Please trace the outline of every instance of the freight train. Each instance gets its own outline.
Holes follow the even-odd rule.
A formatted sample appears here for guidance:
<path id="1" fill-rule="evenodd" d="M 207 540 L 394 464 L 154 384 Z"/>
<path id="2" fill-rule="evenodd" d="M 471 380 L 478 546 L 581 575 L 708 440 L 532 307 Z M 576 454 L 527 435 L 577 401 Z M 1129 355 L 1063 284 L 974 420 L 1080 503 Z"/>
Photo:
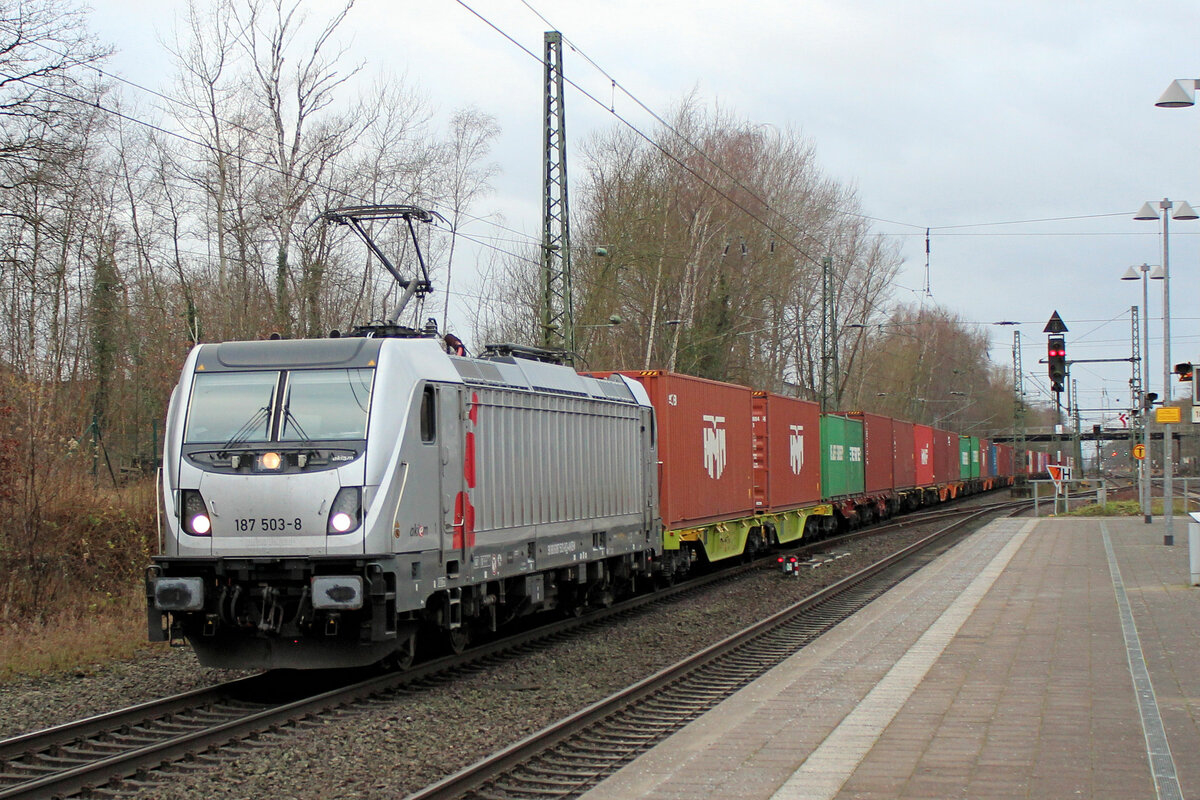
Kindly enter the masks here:
<path id="1" fill-rule="evenodd" d="M 159 495 L 161 553 L 145 574 L 149 638 L 190 642 L 202 664 L 215 667 L 313 669 L 411 663 L 419 640 L 460 651 L 474 633 L 494 631 L 531 614 L 557 609 L 571 614 L 688 573 L 699 563 L 717 563 L 1008 483 L 1019 475 L 1045 471 L 1045 454 L 1017 453 L 1005 445 L 871 414 L 822 414 L 814 403 L 734 385 L 660 371 L 579 374 L 552 352 L 510 345 L 493 346 L 474 359 L 431 324 L 416 330 L 397 323 L 408 300 L 429 290 L 428 280 L 404 279 L 367 235 L 362 222 L 403 218 L 421 258 L 413 221 L 432 222 L 433 214 L 411 206 L 370 206 L 327 211 L 326 220 L 351 226 L 404 289 L 389 319 L 326 339 L 203 343 L 191 349 L 169 403 Z"/>
<path id="2" fill-rule="evenodd" d="M 161 487 L 163 551 L 146 571 L 150 639 L 187 639 L 204 665 L 237 668 L 343 667 L 412 659 L 418 635 L 461 649 L 472 631 L 495 630 L 525 615 L 551 609 L 578 610 L 688 572 L 697 562 L 712 563 L 888 517 L 896 513 L 1003 485 L 1044 466 L 1044 453 L 1016 453 L 1006 445 L 872 414 L 822 414 L 813 402 L 662 371 L 579 374 L 540 351 L 514 346 L 493 347 L 477 359 L 451 354 L 432 336 L 204 343 L 191 350 L 170 403 Z"/>

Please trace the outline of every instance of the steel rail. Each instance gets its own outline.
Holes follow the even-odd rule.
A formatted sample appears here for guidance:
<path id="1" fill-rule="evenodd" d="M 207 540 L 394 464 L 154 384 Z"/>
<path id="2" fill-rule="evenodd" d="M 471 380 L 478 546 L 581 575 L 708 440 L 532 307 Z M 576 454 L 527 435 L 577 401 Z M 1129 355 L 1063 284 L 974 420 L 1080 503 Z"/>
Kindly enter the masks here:
<path id="1" fill-rule="evenodd" d="M 263 677 L 259 674 L 150 701 L 57 726 L 30 732 L 0 741 L 0 766 L 33 752 L 69 745 L 119 729 L 143 724 L 150 720 L 167 716 L 198 707 L 208 706 L 226 699 L 231 695 L 249 693 Z"/>
<path id="2" fill-rule="evenodd" d="M 891 555 L 696 654 L 574 714 L 426 788 L 408 796 L 405 800 L 448 800 L 465 797 L 573 797 L 677 729 L 775 664 L 749 664 L 743 678 L 720 677 L 705 681 L 713 686 L 724 684 L 724 689 L 708 701 L 695 701 L 696 707 L 680 721 L 657 725 L 654 733 L 637 737 L 624 756 L 613 751 L 602 757 L 581 756 L 587 765 L 565 768 L 582 776 L 577 782 L 561 776 L 531 788 L 527 793 L 497 784 L 506 779 L 516 784 L 530 779 L 512 775 L 513 771 L 567 743 L 572 742 L 603 723 L 613 724 L 618 715 L 682 684 L 695 681 L 708 670 L 819 607 L 837 600 L 891 567 L 946 539 L 980 518 L 1004 510 L 995 507 L 974 511 L 971 515 L 917 541 Z M 646 730 L 648 722 L 644 718 L 627 728 Z M 671 708 L 678 703 L 662 703 L 662 708 Z M 819 626 L 822 632 L 837 622 Z M 561 785 L 562 792 L 553 791 L 554 784 Z M 882 586 L 871 598 L 887 590 Z M 622 745 L 610 746 L 609 750 L 618 750 Z M 593 737 L 603 740 L 602 731 Z M 856 605 L 847 616 L 862 605 Z"/>
<path id="3" fill-rule="evenodd" d="M 276 679 L 267 672 L 94 716 L 0 741 L 0 799 L 63 796 L 122 780 L 215 747 L 339 707 L 352 705 L 372 696 L 422 682 L 437 681 L 475 663 L 552 641 L 570 632 L 587 629 L 737 577 L 760 568 L 780 552 L 809 553 L 948 516 L 980 513 L 973 509 L 940 509 L 923 514 L 906 515 L 902 520 L 868 527 L 848 534 L 777 551 L 741 565 L 700 576 L 686 582 L 625 600 L 608 608 L 594 610 L 581 617 L 562 620 L 468 649 L 465 653 L 430 660 L 400 673 L 377 675 L 339 687 L 286 702 L 252 699 L 260 686 L 275 688 Z M 217 717 L 216 723 L 197 719 Z"/>

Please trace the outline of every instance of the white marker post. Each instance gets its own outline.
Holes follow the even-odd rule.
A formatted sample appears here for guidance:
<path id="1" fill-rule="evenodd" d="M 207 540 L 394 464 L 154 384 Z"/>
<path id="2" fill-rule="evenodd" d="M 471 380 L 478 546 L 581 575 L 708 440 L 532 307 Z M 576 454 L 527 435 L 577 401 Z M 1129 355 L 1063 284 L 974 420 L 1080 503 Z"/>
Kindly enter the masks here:
<path id="1" fill-rule="evenodd" d="M 1054 512 L 1055 516 L 1060 513 L 1060 499 L 1063 494 L 1063 487 L 1064 469 L 1061 465 L 1051 464 L 1047 468 L 1055 489 Z M 1069 509 L 1064 501 L 1063 506 L 1062 513 L 1066 513 Z"/>
<path id="2" fill-rule="evenodd" d="M 1192 512 L 1188 515 L 1193 519 L 1188 528 L 1189 557 L 1190 573 L 1190 585 L 1196 586 L 1200 584 L 1200 512 Z"/>

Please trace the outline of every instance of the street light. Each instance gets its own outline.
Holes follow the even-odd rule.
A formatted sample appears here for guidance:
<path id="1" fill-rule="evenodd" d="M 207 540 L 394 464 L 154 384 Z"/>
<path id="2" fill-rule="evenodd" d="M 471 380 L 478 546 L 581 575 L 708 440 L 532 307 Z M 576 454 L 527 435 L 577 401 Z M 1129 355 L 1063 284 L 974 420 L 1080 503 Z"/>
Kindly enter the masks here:
<path id="1" fill-rule="evenodd" d="M 1185 201 L 1181 201 L 1172 215 L 1166 213 L 1176 206 L 1168 199 L 1164 199 L 1157 204 L 1162 211 L 1162 215 L 1147 201 L 1135 216 L 1134 220 L 1163 220 L 1163 247 L 1162 270 L 1164 315 L 1163 313 L 1164 388 L 1162 401 L 1164 408 L 1171 400 L 1171 383 L 1172 367 L 1170 354 L 1169 235 L 1169 219 L 1184 220 L 1194 220 L 1200 217 Z M 1164 513 L 1166 524 L 1164 545 L 1174 545 L 1173 524 L 1173 470 L 1171 432 L 1171 424 L 1163 423 L 1164 441 Z"/>
<path id="2" fill-rule="evenodd" d="M 1134 399 L 1135 407 L 1142 407 L 1142 443 L 1147 457 L 1138 461 L 1139 473 L 1139 499 L 1145 523 L 1149 525 L 1152 521 L 1152 510 L 1149 473 L 1149 409 L 1143 402 L 1144 395 L 1149 386 L 1149 347 L 1148 278 L 1163 279 L 1161 268 L 1156 265 L 1151 273 L 1151 266 L 1145 263 L 1138 267 L 1130 266 L 1122 276 L 1121 280 L 1137 280 L 1141 278 L 1143 291 L 1142 312 L 1142 344 L 1141 348 L 1143 385 L 1139 389 L 1141 396 Z"/>
<path id="3" fill-rule="evenodd" d="M 1179 79 L 1172 82 L 1156 103 L 1157 107 L 1171 108 L 1190 107 L 1195 104 L 1194 94 L 1196 90 L 1200 88 L 1200 80 L 1194 79 Z"/>
<path id="4" fill-rule="evenodd" d="M 1195 93 L 1200 87 L 1200 79 L 1178 79 L 1172 82 L 1156 104 L 1158 107 L 1173 108 L 1190 107 L 1195 105 Z M 1200 525 L 1193 524 L 1189 526 L 1189 554 L 1191 581 L 1192 585 L 1200 585 Z"/>

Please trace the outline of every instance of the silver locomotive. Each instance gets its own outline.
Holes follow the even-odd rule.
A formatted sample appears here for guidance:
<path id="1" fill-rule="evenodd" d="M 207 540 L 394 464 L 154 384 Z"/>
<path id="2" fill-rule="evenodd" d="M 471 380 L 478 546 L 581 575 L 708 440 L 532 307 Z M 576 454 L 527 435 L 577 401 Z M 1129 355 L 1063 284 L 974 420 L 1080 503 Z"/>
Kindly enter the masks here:
<path id="1" fill-rule="evenodd" d="M 228 667 L 342 667 L 411 657 L 418 631 L 438 632 L 459 648 L 472 628 L 496 629 L 506 621 L 542 609 L 603 603 L 640 576 L 648 576 L 662 556 L 653 411 L 642 385 L 621 376 L 601 381 L 503 347 L 480 359 L 451 356 L 433 339 L 344 337 L 318 340 L 237 342 L 198 345 L 189 356 L 170 405 L 162 482 L 164 549 L 146 575 L 151 638 L 185 637 L 206 665 Z"/>
<path id="2" fill-rule="evenodd" d="M 473 631 L 495 630 L 511 620 L 541 610 L 602 604 L 671 563 L 664 558 L 658 502 L 654 412 L 642 385 L 621 376 L 604 380 L 581 376 L 537 350 L 502 345 L 475 359 L 449 353 L 429 331 L 401 328 L 393 322 L 336 338 L 200 344 L 189 354 L 169 406 L 160 489 L 162 552 L 146 571 L 150 639 L 187 639 L 204 665 L 237 668 L 322 668 L 411 661 L 419 636 L 430 635 L 459 650 Z"/>

